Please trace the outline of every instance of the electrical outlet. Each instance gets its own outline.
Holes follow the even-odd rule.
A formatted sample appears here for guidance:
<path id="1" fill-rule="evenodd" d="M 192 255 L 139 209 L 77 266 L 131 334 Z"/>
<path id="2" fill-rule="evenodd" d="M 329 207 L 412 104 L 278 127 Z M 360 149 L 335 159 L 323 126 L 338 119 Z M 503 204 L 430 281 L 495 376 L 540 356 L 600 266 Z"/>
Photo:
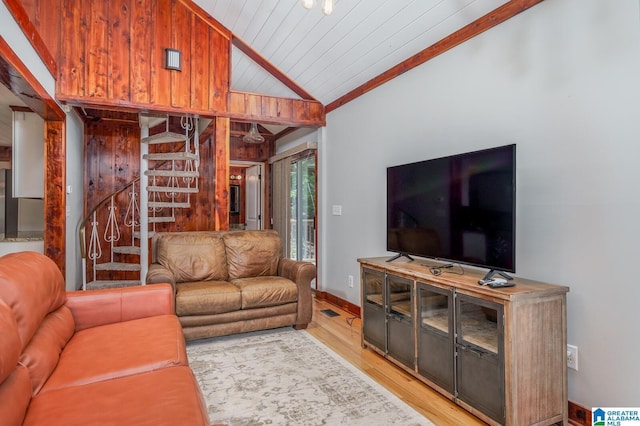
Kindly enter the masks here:
<path id="1" fill-rule="evenodd" d="M 354 286 L 354 277 L 352 275 L 348 275 L 348 284 L 349 288 L 353 288 Z"/>
<path id="2" fill-rule="evenodd" d="M 573 369 L 577 371 L 578 369 L 578 347 L 573 345 L 567 345 L 567 367 Z"/>

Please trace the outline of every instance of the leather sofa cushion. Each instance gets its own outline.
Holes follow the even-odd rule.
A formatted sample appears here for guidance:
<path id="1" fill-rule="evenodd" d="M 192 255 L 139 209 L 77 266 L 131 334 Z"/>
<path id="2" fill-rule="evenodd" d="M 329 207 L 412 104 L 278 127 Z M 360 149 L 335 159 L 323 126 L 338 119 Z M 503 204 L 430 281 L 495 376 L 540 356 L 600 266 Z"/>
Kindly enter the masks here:
<path id="1" fill-rule="evenodd" d="M 297 287 L 295 283 L 289 279 L 276 276 L 266 276 L 262 277 L 255 277 L 232 280 L 232 284 L 240 288 L 242 295 L 242 309 L 260 308 L 285 304 L 297 301 Z"/>
<path id="2" fill-rule="evenodd" d="M 40 394 L 62 388 L 81 385 L 145 372 L 177 365 L 188 365 L 184 339 L 179 321 L 175 315 L 164 315 L 105 325 L 79 331 L 69 340 L 60 357 L 59 363 L 42 389 Z"/>
<path id="3" fill-rule="evenodd" d="M 72 314 L 68 307 L 63 306 L 56 311 L 51 313 L 45 317 L 40 327 L 24 351 L 20 358 L 20 363 L 24 365 L 28 368 L 31 379 L 32 387 L 32 394 L 37 394 L 58 364 L 60 355 L 68 341 L 74 333 L 74 322 Z"/>
<path id="4" fill-rule="evenodd" d="M 62 306 L 66 299 L 65 285 L 63 276 L 55 263 L 47 257 L 35 252 L 20 252 L 6 255 L 0 258 L 0 297 L 9 307 L 13 311 L 21 344 L 20 350 L 24 349 L 31 339 L 46 315 Z"/>
<path id="5" fill-rule="evenodd" d="M 193 374 L 188 366 L 178 366 L 105 381 L 60 389 L 40 394 L 33 398 L 24 422 L 25 426 L 35 426 L 55 424 L 70 426 L 103 425 L 151 425 L 155 426 L 196 425 L 210 425 L 206 409 Z"/>
<path id="6" fill-rule="evenodd" d="M 0 384 L 12 374 L 17 365 L 19 359 L 21 347 L 20 340 L 18 333 L 18 327 L 13 313 L 7 305 L 0 299 L 0 342 L 2 342 L 0 353 Z"/>
<path id="7" fill-rule="evenodd" d="M 178 233 L 164 235 L 156 241 L 156 261 L 169 270 L 174 276 L 176 282 L 202 281 L 213 280 L 228 280 L 228 273 L 224 242 L 218 236 L 207 233 L 200 234 L 194 233 L 186 233 L 182 235 Z"/>
<path id="8" fill-rule="evenodd" d="M 31 397 L 31 386 L 29 378 L 29 373 L 26 367 L 19 365 L 14 365 L 15 368 L 12 373 L 4 382 L 0 383 L 0 423 L 4 426 L 17 426 L 22 425 Z"/>
<path id="9" fill-rule="evenodd" d="M 180 316 L 187 315 L 213 314 L 222 313 L 240 310 L 242 305 L 240 290 L 232 284 L 226 281 L 200 281 L 196 282 L 176 283 L 176 314 Z"/>
<path id="10" fill-rule="evenodd" d="M 241 278 L 261 276 L 272 276 L 277 275 L 277 269 L 281 251 L 281 241 L 277 232 L 273 230 L 266 230 L 262 231 L 246 231 L 230 232 L 223 235 L 224 242 L 226 246 L 227 259 L 229 275 L 230 280 Z"/>

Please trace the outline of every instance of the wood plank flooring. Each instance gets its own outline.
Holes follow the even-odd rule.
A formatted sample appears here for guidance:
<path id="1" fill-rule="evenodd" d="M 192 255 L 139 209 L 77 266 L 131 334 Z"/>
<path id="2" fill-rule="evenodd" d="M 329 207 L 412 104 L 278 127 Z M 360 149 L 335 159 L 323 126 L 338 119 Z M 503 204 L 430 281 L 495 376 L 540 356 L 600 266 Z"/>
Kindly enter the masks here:
<path id="1" fill-rule="evenodd" d="M 311 334 L 349 362 L 407 403 L 438 426 L 481 425 L 485 424 L 426 385 L 372 351 L 361 347 L 361 323 L 360 319 L 332 304 L 314 298 L 314 310 L 313 319 L 307 330 Z M 341 315 L 330 317 L 320 311 L 324 309 L 330 309 Z"/>

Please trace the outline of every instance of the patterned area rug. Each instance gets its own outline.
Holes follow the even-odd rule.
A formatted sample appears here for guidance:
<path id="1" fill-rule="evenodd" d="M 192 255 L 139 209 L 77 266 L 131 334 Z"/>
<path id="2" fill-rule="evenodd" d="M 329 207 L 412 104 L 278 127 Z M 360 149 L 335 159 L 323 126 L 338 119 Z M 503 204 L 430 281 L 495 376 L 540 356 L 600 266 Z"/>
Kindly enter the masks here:
<path id="1" fill-rule="evenodd" d="M 256 332 L 189 342 L 187 346 L 189 361 L 205 397 L 212 423 L 222 423 L 230 426 L 249 425 L 342 425 L 346 426 L 401 425 L 434 425 L 399 399 L 332 351 L 305 331 L 297 331 L 289 328 Z"/>

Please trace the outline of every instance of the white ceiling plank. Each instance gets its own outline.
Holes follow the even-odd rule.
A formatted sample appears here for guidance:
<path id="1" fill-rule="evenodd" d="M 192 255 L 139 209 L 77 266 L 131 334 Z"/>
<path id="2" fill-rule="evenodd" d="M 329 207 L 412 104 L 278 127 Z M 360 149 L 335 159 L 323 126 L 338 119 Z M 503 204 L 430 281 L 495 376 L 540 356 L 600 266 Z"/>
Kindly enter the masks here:
<path id="1" fill-rule="evenodd" d="M 324 104 L 330 103 L 501 5 L 509 0 L 336 0 L 333 14 L 325 17 L 320 10 L 320 2 L 311 10 L 304 9 L 297 0 L 195 0 L 196 3 L 302 88 Z M 232 89 L 285 97 L 299 98 L 296 94 L 234 47 L 232 63 Z"/>

